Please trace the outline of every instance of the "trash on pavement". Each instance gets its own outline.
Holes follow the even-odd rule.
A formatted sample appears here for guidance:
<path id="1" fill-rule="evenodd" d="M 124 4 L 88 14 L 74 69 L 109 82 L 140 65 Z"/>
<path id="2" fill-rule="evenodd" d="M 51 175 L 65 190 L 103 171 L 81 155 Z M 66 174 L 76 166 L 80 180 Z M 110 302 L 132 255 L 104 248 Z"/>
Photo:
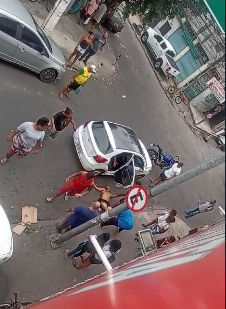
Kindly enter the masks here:
<path id="1" fill-rule="evenodd" d="M 37 207 L 31 206 L 26 206 L 22 207 L 22 218 L 21 223 L 20 223 L 13 227 L 12 231 L 16 234 L 19 235 L 21 235 L 26 228 L 30 228 L 31 225 L 37 223 Z"/>
<path id="2" fill-rule="evenodd" d="M 12 232 L 18 235 L 21 235 L 24 230 L 26 229 L 26 225 L 22 223 L 21 223 L 17 225 L 12 229 Z"/>

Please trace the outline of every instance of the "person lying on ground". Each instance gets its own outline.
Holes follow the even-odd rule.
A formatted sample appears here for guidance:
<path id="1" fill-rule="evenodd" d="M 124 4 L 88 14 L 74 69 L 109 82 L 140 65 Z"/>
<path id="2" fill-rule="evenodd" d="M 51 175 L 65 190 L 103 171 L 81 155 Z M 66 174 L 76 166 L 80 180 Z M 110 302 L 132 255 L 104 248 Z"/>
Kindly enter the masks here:
<path id="1" fill-rule="evenodd" d="M 110 264 L 111 263 L 112 264 L 116 259 L 115 257 L 118 252 L 119 254 L 120 248 L 121 250 L 122 245 L 121 241 L 120 241 L 116 239 L 112 240 L 107 244 L 104 245 L 102 249 Z M 79 262 L 74 261 L 73 264 L 74 267 L 78 269 L 85 268 L 91 265 L 91 264 L 96 265 L 101 265 L 102 263 L 102 261 L 97 253 L 93 254 L 91 254 L 85 258 L 81 259 L 81 261 Z"/>
<path id="2" fill-rule="evenodd" d="M 192 217 L 198 214 L 211 211 L 213 210 L 215 205 L 216 205 L 216 200 L 210 199 L 212 200 L 207 201 L 203 203 L 203 202 L 198 203 L 198 207 L 197 207 L 194 209 L 189 211 L 185 211 L 186 215 L 185 217 L 188 218 Z"/>
<path id="3" fill-rule="evenodd" d="M 99 192 L 100 192 L 101 195 L 99 199 L 98 198 L 99 203 L 100 201 L 101 209 L 105 211 L 105 212 L 110 210 L 113 208 L 111 207 L 110 206 L 110 199 L 117 197 L 117 195 L 113 195 L 111 192 L 111 190 L 110 186 L 106 186 L 105 188 L 101 188 L 97 187 L 94 183 L 94 189 Z"/>
<path id="4" fill-rule="evenodd" d="M 98 210 L 100 206 L 100 202 L 92 202 L 90 206 L 89 207 L 85 205 L 80 206 L 76 206 L 73 210 L 72 208 L 66 210 L 66 212 L 71 214 L 66 218 L 65 218 L 61 224 L 56 224 L 55 226 L 58 233 L 60 233 L 64 230 L 68 231 L 79 226 L 92 219 L 98 216 L 99 214 Z"/>
<path id="5" fill-rule="evenodd" d="M 167 220 L 162 221 L 161 223 L 157 223 L 151 226 L 150 229 L 153 235 L 162 234 L 166 232 L 169 228 L 170 227 L 170 223 L 174 223 L 175 221 L 175 217 L 173 216 L 169 216 L 165 219 Z"/>
<path id="6" fill-rule="evenodd" d="M 113 225 L 117 227 L 118 232 L 120 232 L 124 230 L 131 230 L 134 226 L 134 221 L 133 212 L 130 210 L 128 209 L 122 212 L 116 217 L 111 218 L 107 221 L 100 224 L 100 227 L 108 226 L 109 225 Z"/>
<path id="7" fill-rule="evenodd" d="M 89 239 L 85 241 L 80 243 L 75 249 L 71 250 L 65 249 L 65 252 L 66 258 L 71 257 L 75 258 L 81 256 L 85 253 L 91 254 L 95 254 L 96 252 L 96 251 L 91 241 Z M 110 233 L 103 233 L 97 236 L 96 237 L 97 241 L 101 248 L 103 248 L 105 244 L 109 241 L 110 237 Z"/>
<path id="8" fill-rule="evenodd" d="M 209 224 L 211 225 L 206 224 L 206 225 L 194 228 L 190 230 L 188 234 L 182 237 L 179 237 L 178 235 L 178 239 L 182 239 L 183 238 L 194 234 L 198 232 L 204 231 L 213 225 L 215 224 Z"/>
<path id="9" fill-rule="evenodd" d="M 73 78 L 73 80 L 70 84 L 65 87 L 59 95 L 60 99 L 62 100 L 64 99 L 64 95 L 67 99 L 70 99 L 69 94 L 72 90 L 76 90 L 80 87 L 84 87 L 84 86 L 87 82 L 92 76 L 92 74 L 96 72 L 96 66 L 93 64 L 92 64 L 87 67 L 80 68 L 76 73 Z"/>
<path id="10" fill-rule="evenodd" d="M 162 214 L 156 218 L 154 219 L 150 222 L 146 224 L 143 223 L 142 225 L 144 228 L 148 228 L 147 227 L 155 224 L 159 224 L 164 221 L 170 216 L 176 217 L 175 216 L 177 215 L 177 211 L 175 209 L 171 209 L 170 211 L 163 214 Z"/>
<path id="11" fill-rule="evenodd" d="M 163 171 L 157 179 L 153 180 L 151 178 L 149 179 L 151 183 L 151 184 L 148 186 L 153 187 L 161 183 L 162 182 L 169 180 L 177 176 L 181 173 L 181 168 L 184 164 L 181 162 L 177 163 L 175 163 L 169 168 Z"/>
<path id="12" fill-rule="evenodd" d="M 56 113 L 51 119 L 51 123 L 49 128 L 47 132 L 46 130 L 45 138 L 46 137 L 50 136 L 53 140 L 54 139 L 57 137 L 58 133 L 63 131 L 71 122 L 72 125 L 74 130 L 76 129 L 76 125 L 72 117 L 73 112 L 69 107 L 65 107 L 67 108 L 63 111 Z"/>
<path id="13" fill-rule="evenodd" d="M 79 197 L 81 198 L 86 195 L 93 189 L 94 185 L 94 178 L 100 175 L 101 175 L 101 171 L 97 170 L 98 171 L 92 171 L 88 172 L 84 171 L 80 171 L 73 174 L 66 178 L 66 185 L 60 188 L 58 192 L 56 193 L 51 197 L 47 198 L 47 202 L 51 202 L 56 198 L 62 195 L 63 194 L 65 194 L 65 200 L 67 200 L 72 196 Z"/>
<path id="14" fill-rule="evenodd" d="M 89 46 L 92 46 L 92 43 L 94 38 L 94 34 L 91 30 L 90 32 L 89 30 L 88 35 L 86 35 L 82 36 L 74 50 L 70 55 L 67 61 L 67 65 L 71 67 L 73 67 L 74 64 L 78 59 L 80 57 L 84 54 Z M 75 58 L 73 60 L 70 64 L 70 62 L 73 57 Z"/>
<path id="15" fill-rule="evenodd" d="M 157 248 L 161 248 L 165 246 L 166 245 L 167 245 L 176 241 L 176 238 L 172 235 L 170 235 L 166 237 L 158 240 L 156 240 L 156 244 Z"/>

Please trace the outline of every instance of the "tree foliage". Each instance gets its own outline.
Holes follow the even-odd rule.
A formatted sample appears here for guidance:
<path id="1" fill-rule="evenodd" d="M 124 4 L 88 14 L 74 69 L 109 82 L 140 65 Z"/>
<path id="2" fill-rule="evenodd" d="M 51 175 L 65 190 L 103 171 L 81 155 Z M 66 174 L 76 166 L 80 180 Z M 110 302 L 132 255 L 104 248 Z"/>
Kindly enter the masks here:
<path id="1" fill-rule="evenodd" d="M 157 19 L 162 19 L 167 17 L 172 18 L 183 13 L 183 10 L 189 9 L 193 11 L 193 13 L 197 15 L 201 12 L 205 12 L 207 9 L 203 1 L 201 0 L 126 0 L 126 14 L 140 15 L 144 23 L 151 22 Z"/>

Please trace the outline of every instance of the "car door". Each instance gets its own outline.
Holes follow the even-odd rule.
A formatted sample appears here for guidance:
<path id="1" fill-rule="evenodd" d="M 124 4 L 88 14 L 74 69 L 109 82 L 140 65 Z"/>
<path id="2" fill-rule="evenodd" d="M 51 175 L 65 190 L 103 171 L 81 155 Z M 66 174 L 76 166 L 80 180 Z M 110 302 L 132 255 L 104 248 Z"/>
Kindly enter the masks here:
<path id="1" fill-rule="evenodd" d="M 14 56 L 17 48 L 18 42 L 16 37 L 17 37 L 19 25 L 16 21 L 11 18 L 4 15 L 0 14 L 0 58 L 1 58 L 8 61 L 14 61 Z"/>
<path id="2" fill-rule="evenodd" d="M 42 71 L 43 69 L 47 67 L 48 61 L 48 54 L 41 40 L 37 34 L 33 31 L 29 29 L 24 25 L 20 23 L 20 32 L 18 40 L 18 47 L 16 51 L 15 57 L 21 65 L 33 71 L 38 72 Z"/>
<path id="3" fill-rule="evenodd" d="M 134 155 L 134 163 L 136 174 L 137 175 L 139 175 L 143 173 L 145 166 L 145 164 L 143 158 L 137 155 Z"/>

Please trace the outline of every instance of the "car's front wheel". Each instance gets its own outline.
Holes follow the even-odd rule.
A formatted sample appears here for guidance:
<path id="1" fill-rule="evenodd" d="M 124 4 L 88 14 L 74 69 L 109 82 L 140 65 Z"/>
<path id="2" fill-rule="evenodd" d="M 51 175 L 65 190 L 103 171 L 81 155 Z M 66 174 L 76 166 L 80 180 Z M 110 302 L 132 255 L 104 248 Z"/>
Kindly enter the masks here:
<path id="1" fill-rule="evenodd" d="M 154 66 L 155 66 L 156 69 L 160 69 L 162 67 L 163 61 L 161 58 L 158 58 L 155 62 Z"/>
<path id="2" fill-rule="evenodd" d="M 144 43 L 146 43 L 148 39 L 148 34 L 149 33 L 145 32 L 141 35 L 141 41 Z"/>
<path id="3" fill-rule="evenodd" d="M 50 83 L 55 81 L 57 77 L 57 73 L 56 70 L 49 68 L 50 69 L 45 69 L 40 72 L 39 77 L 42 82 L 46 83 Z"/>

